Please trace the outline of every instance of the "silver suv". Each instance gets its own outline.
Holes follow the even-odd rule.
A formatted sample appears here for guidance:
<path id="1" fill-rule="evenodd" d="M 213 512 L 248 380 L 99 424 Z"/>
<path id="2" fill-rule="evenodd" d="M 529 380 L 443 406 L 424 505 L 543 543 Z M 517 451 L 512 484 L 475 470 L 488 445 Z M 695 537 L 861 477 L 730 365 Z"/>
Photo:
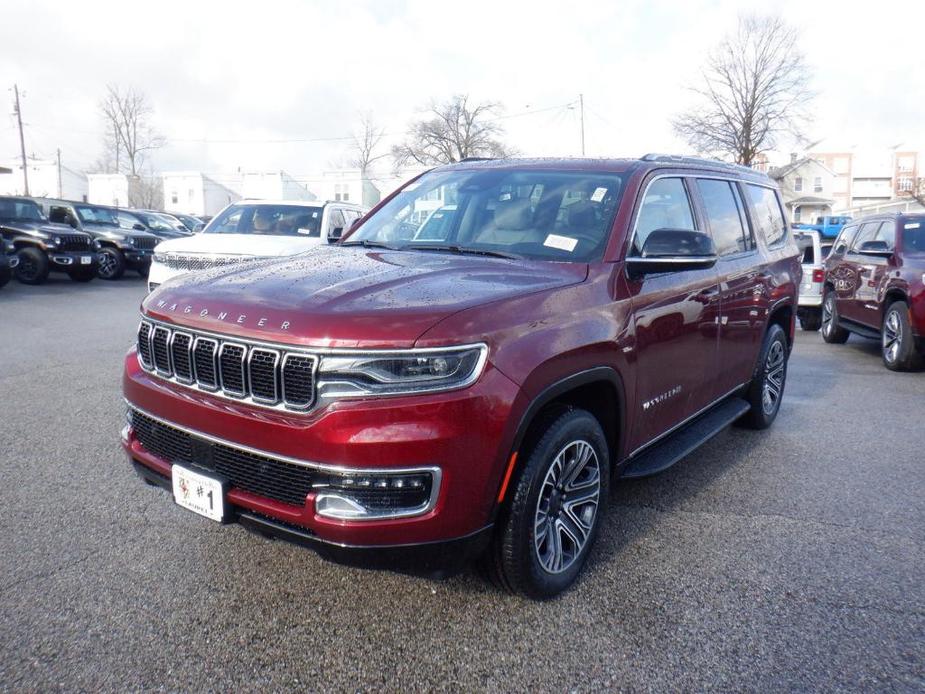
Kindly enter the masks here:
<path id="1" fill-rule="evenodd" d="M 825 273 L 824 261 L 834 245 L 834 239 L 822 237 L 819 231 L 802 229 L 794 231 L 794 237 L 801 254 L 801 261 L 803 273 L 799 294 L 797 315 L 802 329 L 808 331 L 818 331 L 822 324 L 822 304 Z"/>

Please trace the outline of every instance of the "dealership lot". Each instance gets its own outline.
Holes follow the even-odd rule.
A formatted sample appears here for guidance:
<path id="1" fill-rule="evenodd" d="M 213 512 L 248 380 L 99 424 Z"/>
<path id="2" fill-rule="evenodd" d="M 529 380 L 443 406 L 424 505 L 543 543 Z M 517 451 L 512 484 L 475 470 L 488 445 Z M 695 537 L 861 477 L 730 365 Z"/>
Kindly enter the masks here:
<path id="1" fill-rule="evenodd" d="M 730 430 L 660 477 L 617 484 L 600 542 L 578 586 L 557 601 L 539 604 L 500 594 L 470 573 L 442 581 L 343 567 L 323 561 L 307 550 L 258 538 L 235 526 L 223 528 L 176 507 L 165 492 L 140 484 L 117 443 L 123 408 L 119 384 L 122 356 L 132 340 L 145 283 L 130 276 L 116 283 L 96 281 L 82 287 L 57 277 L 41 288 L 11 284 L 0 291 L 0 512 L 0 686 L 16 689 L 236 688 L 582 690 L 606 687 L 633 689 L 920 689 L 925 683 L 921 638 L 925 630 L 925 473 L 925 430 L 921 423 L 925 373 L 897 374 L 884 369 L 875 344 L 852 337 L 846 346 L 825 346 L 818 334 L 799 333 L 781 416 L 769 432 Z"/>

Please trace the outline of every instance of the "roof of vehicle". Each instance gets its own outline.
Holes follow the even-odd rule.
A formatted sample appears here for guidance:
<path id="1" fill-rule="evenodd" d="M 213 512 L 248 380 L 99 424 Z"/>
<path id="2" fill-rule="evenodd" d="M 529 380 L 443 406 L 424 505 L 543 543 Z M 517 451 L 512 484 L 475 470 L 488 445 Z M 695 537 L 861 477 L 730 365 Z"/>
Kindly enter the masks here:
<path id="1" fill-rule="evenodd" d="M 502 158 L 498 159 L 476 158 L 468 158 L 456 163 L 435 167 L 435 171 L 459 169 L 505 169 L 510 168 L 555 169 L 617 173 L 627 173 L 639 170 L 649 171 L 662 168 L 683 169 L 698 169 L 729 174 L 767 184 L 773 182 L 766 174 L 742 165 L 728 163 L 718 160 L 695 157 L 652 153 L 639 158 L 581 158 L 561 157 L 539 158 Z"/>
<path id="2" fill-rule="evenodd" d="M 925 211 L 921 212 L 906 212 L 886 211 L 888 212 L 873 213 L 852 219 L 850 225 L 861 224 L 870 221 L 889 219 L 903 220 L 908 219 L 921 220 L 925 219 Z"/>
<path id="3" fill-rule="evenodd" d="M 282 205 L 291 206 L 314 207 L 322 207 L 326 204 L 324 201 L 286 200 L 247 199 L 241 199 L 231 204 L 266 205 Z M 352 206 L 352 203 L 343 203 L 343 204 Z"/>

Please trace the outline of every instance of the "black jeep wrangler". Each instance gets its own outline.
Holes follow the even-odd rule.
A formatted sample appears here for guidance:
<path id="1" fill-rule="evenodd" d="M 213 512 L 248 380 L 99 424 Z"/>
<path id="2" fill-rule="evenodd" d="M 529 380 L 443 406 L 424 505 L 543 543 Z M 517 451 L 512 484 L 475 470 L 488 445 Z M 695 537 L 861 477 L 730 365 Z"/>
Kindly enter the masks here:
<path id="1" fill-rule="evenodd" d="M 35 202 L 41 205 L 50 221 L 68 225 L 91 235 L 100 245 L 98 275 L 101 279 L 116 280 L 122 277 L 126 269 L 136 270 L 143 278 L 147 276 L 155 247 L 162 239 L 148 232 L 120 227 L 117 208 L 72 201 L 44 198 L 34 198 Z"/>

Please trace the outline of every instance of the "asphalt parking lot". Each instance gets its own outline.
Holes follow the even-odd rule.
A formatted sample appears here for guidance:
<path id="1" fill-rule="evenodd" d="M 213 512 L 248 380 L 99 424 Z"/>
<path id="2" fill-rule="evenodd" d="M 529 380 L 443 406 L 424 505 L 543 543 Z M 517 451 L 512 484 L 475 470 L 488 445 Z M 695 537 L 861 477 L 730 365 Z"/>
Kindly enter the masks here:
<path id="1" fill-rule="evenodd" d="M 141 484 L 119 450 L 121 360 L 132 339 L 145 284 L 131 273 L 120 282 L 79 285 L 57 277 L 41 288 L 10 284 L 0 291 L 0 686 L 12 690 L 243 690 L 297 688 L 316 690 L 752 690 L 921 690 L 925 685 L 925 432 L 925 373 L 895 374 L 883 369 L 875 344 L 854 337 L 844 346 L 825 346 L 818 334 L 799 333 L 780 418 L 767 433 L 731 429 L 660 477 L 617 484 L 598 547 L 577 587 L 555 602 L 539 604 L 500 594 L 470 573 L 441 581 L 332 565 L 307 550 L 251 535 L 237 526 L 221 527 L 175 506 L 165 492 Z"/>

